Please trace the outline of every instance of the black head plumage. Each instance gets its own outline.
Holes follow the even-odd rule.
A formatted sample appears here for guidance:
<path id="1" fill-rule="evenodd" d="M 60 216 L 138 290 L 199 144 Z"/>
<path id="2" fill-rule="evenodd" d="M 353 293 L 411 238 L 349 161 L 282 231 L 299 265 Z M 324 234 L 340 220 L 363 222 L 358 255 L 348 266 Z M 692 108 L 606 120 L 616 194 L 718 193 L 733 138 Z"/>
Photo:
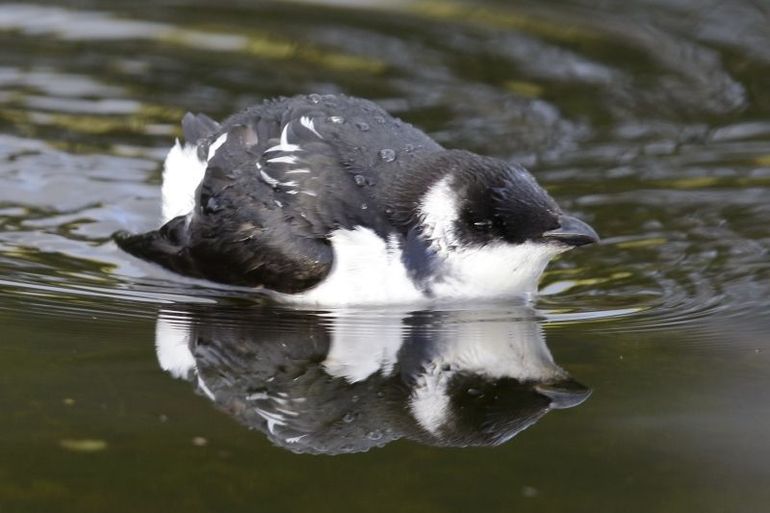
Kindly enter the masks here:
<path id="1" fill-rule="evenodd" d="M 558 228 L 561 211 L 556 203 L 543 188 L 539 186 L 532 175 L 522 167 L 499 159 L 480 156 L 466 151 L 448 150 L 433 156 L 418 169 L 417 175 L 403 180 L 406 185 L 401 187 L 401 204 L 406 204 L 401 213 L 403 218 L 412 222 L 416 217 L 412 213 L 430 187 L 445 178 L 457 204 L 457 217 L 453 231 L 461 242 L 473 245 L 483 245 L 493 242 L 522 243 L 526 241 L 539 239 L 544 232 Z"/>

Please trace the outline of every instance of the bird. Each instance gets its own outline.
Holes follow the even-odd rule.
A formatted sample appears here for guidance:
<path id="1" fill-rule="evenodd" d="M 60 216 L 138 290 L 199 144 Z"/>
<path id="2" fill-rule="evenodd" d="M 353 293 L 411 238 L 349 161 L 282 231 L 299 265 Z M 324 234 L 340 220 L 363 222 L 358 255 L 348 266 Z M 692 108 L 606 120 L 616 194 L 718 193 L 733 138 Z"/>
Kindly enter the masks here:
<path id="1" fill-rule="evenodd" d="M 165 159 L 162 188 L 162 227 L 144 234 L 114 233 L 114 241 L 127 253 L 188 277 L 255 289 L 278 301 L 299 304 L 342 306 L 533 298 L 548 261 L 564 251 L 599 241 L 596 231 L 585 222 L 564 212 L 528 171 L 519 164 L 458 149 L 447 149 L 417 128 L 393 116 L 372 101 L 351 96 L 310 94 L 266 100 L 236 113 L 220 123 L 203 114 L 187 113 L 181 121 L 185 144 L 176 141 Z"/>

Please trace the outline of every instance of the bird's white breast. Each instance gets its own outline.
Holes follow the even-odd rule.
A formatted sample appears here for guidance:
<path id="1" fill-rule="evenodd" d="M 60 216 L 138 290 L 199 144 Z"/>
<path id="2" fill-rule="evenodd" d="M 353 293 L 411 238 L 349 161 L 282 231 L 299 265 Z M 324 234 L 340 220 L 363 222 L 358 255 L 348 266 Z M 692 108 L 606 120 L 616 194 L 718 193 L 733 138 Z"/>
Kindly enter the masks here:
<path id="1" fill-rule="evenodd" d="M 385 240 L 369 229 L 360 227 L 350 230 L 335 230 L 329 238 L 334 252 L 334 262 L 331 272 L 320 284 L 304 293 L 289 295 L 281 295 L 282 299 L 300 303 L 332 305 L 348 305 L 402 303 L 418 302 L 427 299 L 410 279 L 406 268 L 402 261 L 402 253 L 395 238 Z"/>
<path id="2" fill-rule="evenodd" d="M 328 277 L 314 288 L 299 294 L 277 294 L 279 299 L 295 303 L 333 306 L 398 304 L 428 302 L 452 302 L 475 299 L 527 298 L 536 292 L 539 279 L 547 263 L 561 250 L 545 244 L 527 243 L 516 245 L 503 244 L 464 249 L 457 249 L 437 254 L 436 275 L 417 284 L 411 279 L 402 257 L 402 251 L 395 237 L 385 240 L 368 228 L 358 227 L 352 230 L 336 230 L 330 238 L 334 253 L 334 264 Z"/>
<path id="3" fill-rule="evenodd" d="M 528 298 L 537 292 L 539 280 L 549 261 L 563 250 L 555 246 L 541 243 L 527 242 L 520 244 L 495 243 L 480 247 L 460 248 L 441 254 L 443 263 L 442 275 L 430 285 L 433 295 L 438 298 L 455 299 L 489 299 L 515 297 Z"/>

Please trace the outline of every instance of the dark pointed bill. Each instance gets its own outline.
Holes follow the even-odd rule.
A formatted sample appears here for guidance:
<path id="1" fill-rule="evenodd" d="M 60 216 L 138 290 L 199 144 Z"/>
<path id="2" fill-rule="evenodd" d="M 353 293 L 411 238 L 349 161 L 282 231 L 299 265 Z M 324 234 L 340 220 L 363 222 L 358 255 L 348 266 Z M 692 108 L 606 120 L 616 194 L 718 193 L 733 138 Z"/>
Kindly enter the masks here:
<path id="1" fill-rule="evenodd" d="M 560 217 L 560 227 L 543 233 L 542 239 L 556 241 L 575 247 L 595 243 L 599 241 L 599 237 L 595 230 L 588 224 L 572 216 L 564 215 Z"/>
<path id="2" fill-rule="evenodd" d="M 591 394 L 591 390 L 571 378 L 554 383 L 543 383 L 535 385 L 534 388 L 538 393 L 547 397 L 551 400 L 550 408 L 554 409 L 564 409 L 573 407 L 578 405 L 585 401 Z"/>

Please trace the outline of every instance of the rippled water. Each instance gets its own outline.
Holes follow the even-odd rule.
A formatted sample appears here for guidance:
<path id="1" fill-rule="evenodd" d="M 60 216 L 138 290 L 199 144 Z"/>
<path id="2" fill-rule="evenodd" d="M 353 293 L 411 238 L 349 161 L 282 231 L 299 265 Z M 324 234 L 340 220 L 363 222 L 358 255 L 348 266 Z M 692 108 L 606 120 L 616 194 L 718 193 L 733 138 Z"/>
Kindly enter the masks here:
<path id="1" fill-rule="evenodd" d="M 349 511 L 763 511 L 770 499 L 770 401 L 770 29 L 770 6 L 761 1 L 705 2 L 674 0 L 520 2 L 382 1 L 272 2 L 133 2 L 84 0 L 76 3 L 0 3 L 0 382 L 0 511 L 168 511 Z M 262 304 L 249 293 L 181 279 L 122 254 L 109 239 L 115 230 L 143 231 L 156 226 L 159 216 L 160 163 L 188 109 L 219 118 L 265 97 L 311 92 L 365 95 L 445 144 L 525 163 L 565 208 L 590 222 L 605 238 L 599 246 L 572 251 L 550 265 L 540 298 L 534 306 L 476 305 L 450 310 L 299 311 Z"/>

